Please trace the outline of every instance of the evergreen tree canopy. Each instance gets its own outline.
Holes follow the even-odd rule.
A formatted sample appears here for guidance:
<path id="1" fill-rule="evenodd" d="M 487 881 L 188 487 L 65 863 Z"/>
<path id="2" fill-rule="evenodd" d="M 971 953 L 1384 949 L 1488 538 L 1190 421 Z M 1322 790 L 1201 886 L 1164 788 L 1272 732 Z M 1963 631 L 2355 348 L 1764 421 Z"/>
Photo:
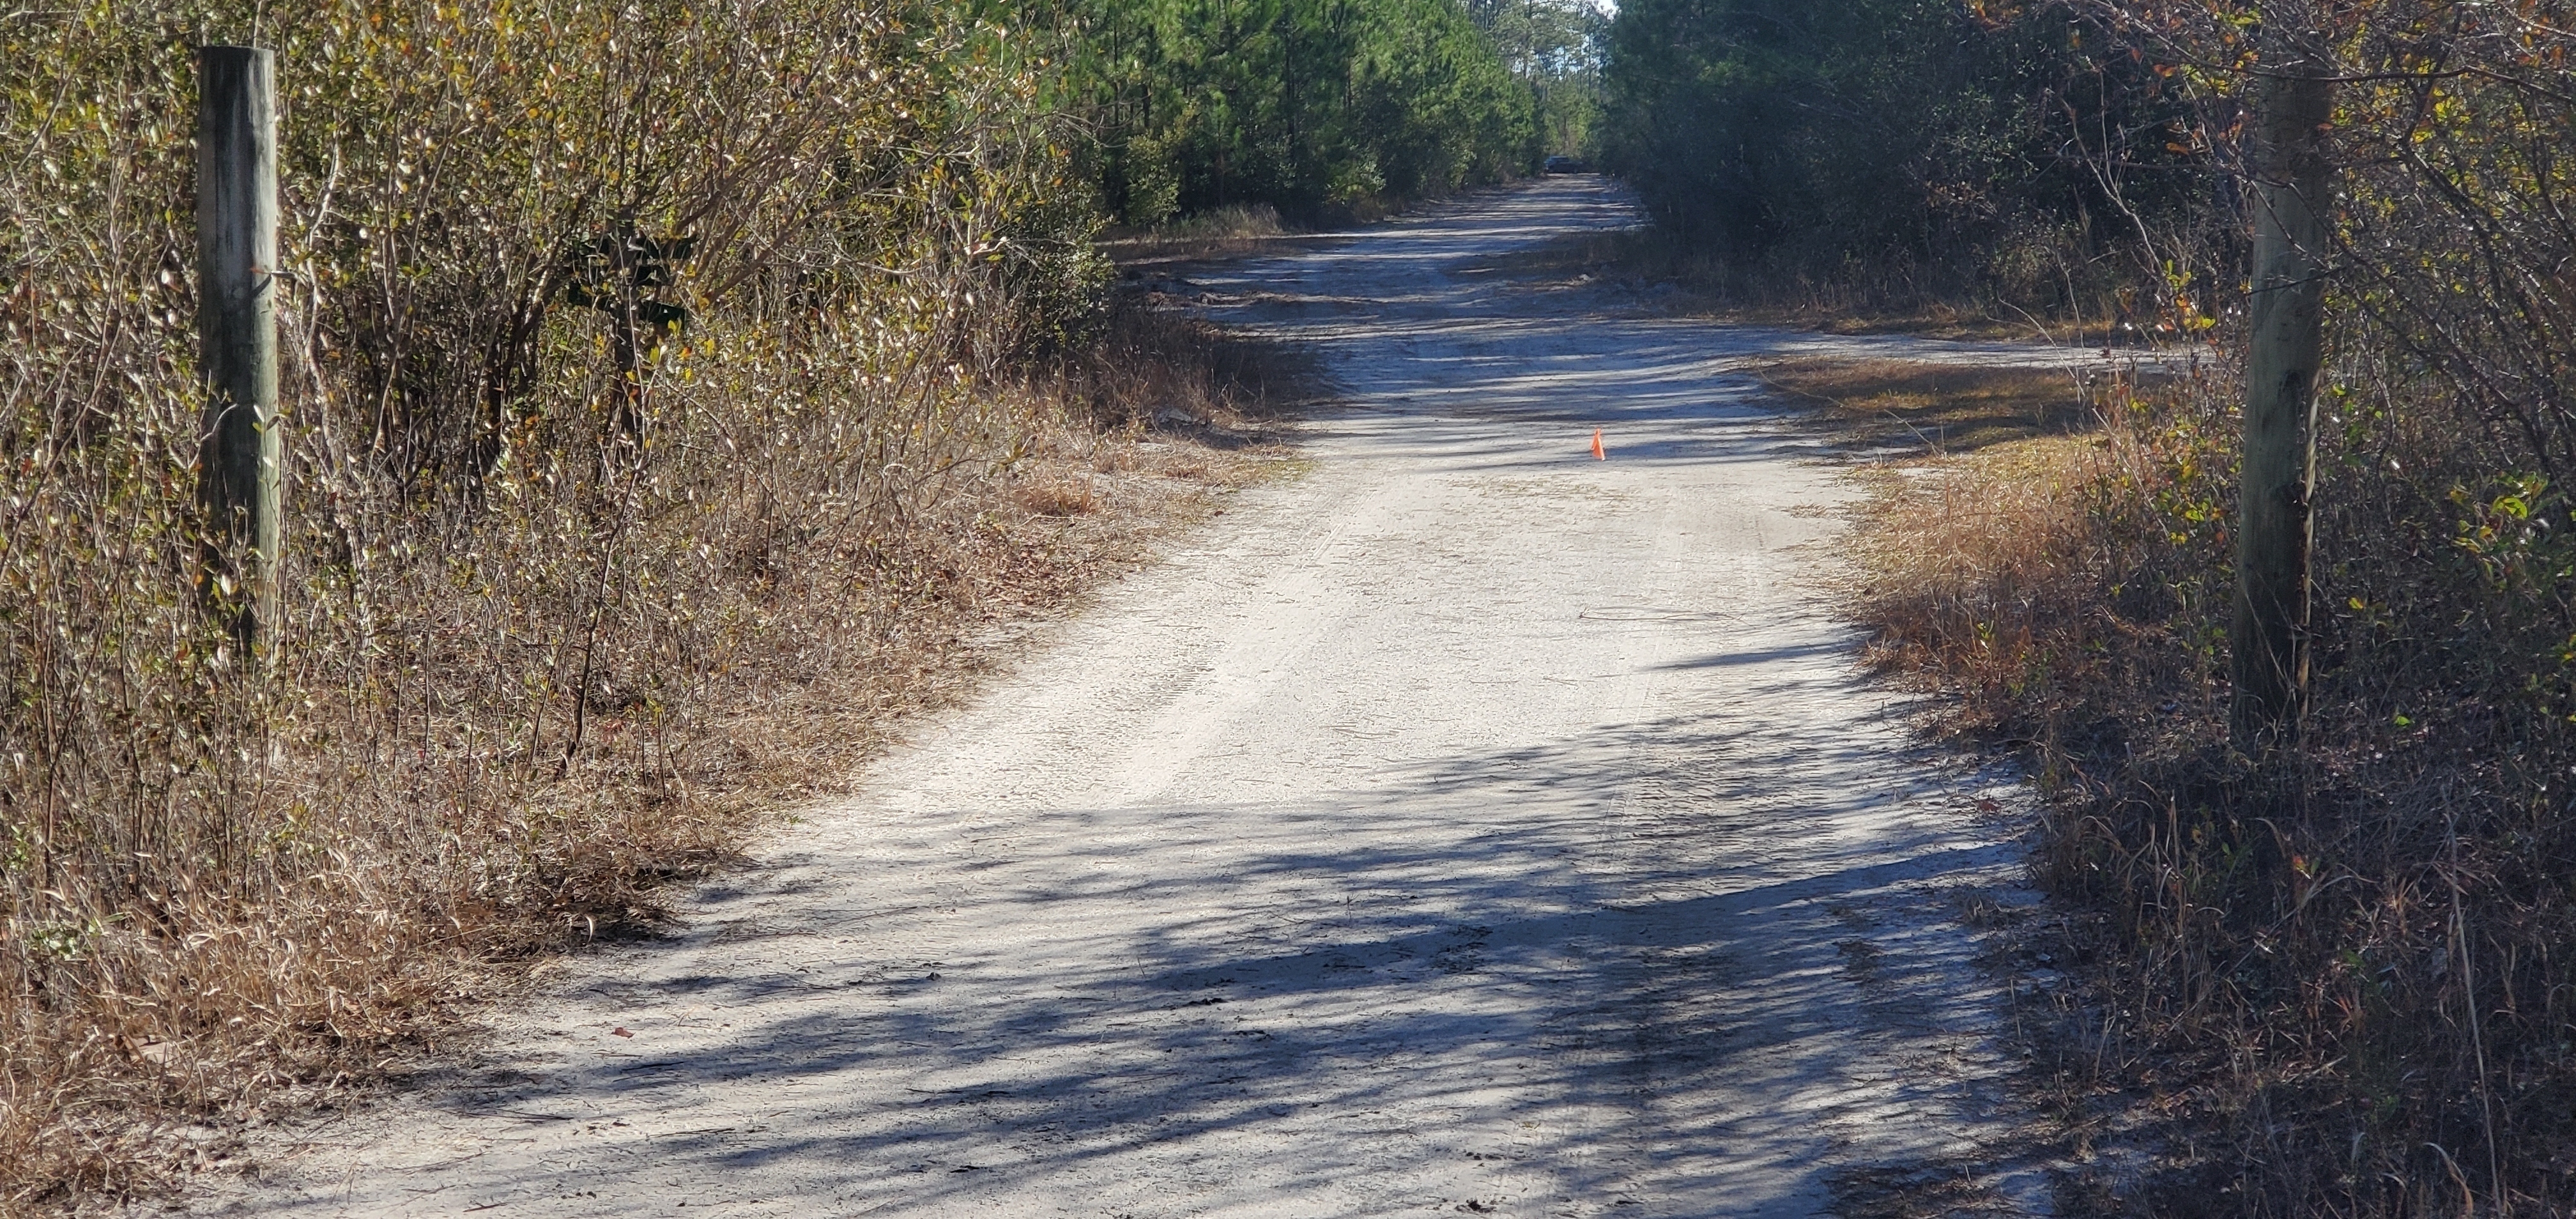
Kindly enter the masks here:
<path id="1" fill-rule="evenodd" d="M 1470 17 L 1491 36 L 1509 68 L 1532 88 L 1536 98 L 1542 148 L 1546 154 L 1589 155 L 1600 104 L 1601 64 L 1611 18 L 1608 11 L 1592 0 L 1466 0 Z"/>
<path id="2" fill-rule="evenodd" d="M 1045 13 L 1072 46 L 1068 103 L 1098 134 L 1096 179 L 1108 210 L 1124 221 L 1141 224 L 1225 205 L 1266 203 L 1305 219 L 1344 214 L 1386 201 L 1436 194 L 1525 171 L 1539 154 L 1535 95 L 1459 0 L 1063 0 Z"/>
<path id="3" fill-rule="evenodd" d="M 2107 195 L 2104 176 L 2146 170 L 2174 159 L 2163 149 L 2182 113 L 2138 62 L 2096 55 L 2110 40 L 2064 11 L 2003 19 L 1952 0 L 1625 0 L 1610 29 L 1603 140 L 1606 161 L 1635 185 L 1658 221 L 1690 240 L 1740 252 L 1788 252 L 1814 264 L 1891 256 L 1919 264 L 1959 263 L 2010 231 L 2070 228 L 2076 257 L 2127 235 L 2134 217 L 2104 224 L 2124 207 L 2152 213 L 2178 203 L 2185 180 L 2125 184 L 2117 201 Z"/>

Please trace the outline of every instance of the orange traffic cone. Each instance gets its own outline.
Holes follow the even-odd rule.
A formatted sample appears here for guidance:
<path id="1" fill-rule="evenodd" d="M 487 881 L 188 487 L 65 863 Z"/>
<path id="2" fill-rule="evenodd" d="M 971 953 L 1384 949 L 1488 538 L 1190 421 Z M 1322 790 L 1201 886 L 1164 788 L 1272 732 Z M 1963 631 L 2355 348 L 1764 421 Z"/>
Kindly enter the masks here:
<path id="1" fill-rule="evenodd" d="M 1591 444 L 1591 451 L 1596 460 L 1607 460 L 1603 442 L 1603 433 L 1601 429 L 1596 429 Z"/>

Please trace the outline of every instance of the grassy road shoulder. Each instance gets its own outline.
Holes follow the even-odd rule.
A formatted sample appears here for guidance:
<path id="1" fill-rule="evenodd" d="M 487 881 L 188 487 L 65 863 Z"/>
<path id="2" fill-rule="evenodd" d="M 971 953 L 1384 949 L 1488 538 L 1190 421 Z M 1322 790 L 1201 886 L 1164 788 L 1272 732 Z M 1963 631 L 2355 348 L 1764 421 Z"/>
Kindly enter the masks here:
<path id="1" fill-rule="evenodd" d="M 1097 345 L 1034 373 L 982 380 L 955 404 L 983 421 L 900 499 L 859 513 L 835 491 L 846 472 L 829 417 L 793 421 L 743 409 L 675 425 L 661 476 L 682 485 L 622 551 L 565 596 L 541 596 L 545 519 L 495 514 L 480 525 L 478 551 L 500 570 L 462 583 L 449 563 L 413 573 L 389 556 L 378 573 L 383 618 L 421 626 L 401 647 L 409 691 L 337 704 L 316 697 L 270 723 L 268 781 L 296 793 L 297 815 L 254 884 L 190 891 L 212 868 L 167 867 L 143 901 L 92 896 L 98 917 L 19 942 L 5 1015 L 12 1089 L 0 1114 L 0 1213 L 108 1209 L 234 1161 L 248 1128 L 311 1108 L 349 1103 L 474 1038 L 481 1012 L 512 999 L 562 955 L 598 940 L 655 934 L 672 886 L 728 866 L 794 805 L 842 787 L 909 715 L 950 702 L 1012 657 L 1025 629 L 1150 556 L 1159 538 L 1217 511 L 1232 490 L 1294 472 L 1278 428 L 1317 386 L 1302 356 L 1138 303 L 1117 308 Z M 578 727 L 487 682 L 497 668 L 510 682 L 583 683 Z M 189 823 L 165 832 L 214 840 L 224 827 Z"/>
<path id="2" fill-rule="evenodd" d="M 1816 362 L 1759 370 L 1777 389 L 1821 407 L 1853 440 L 1915 454 L 1870 467 L 1875 499 L 1857 516 L 1855 613 L 1877 628 L 1870 659 L 1899 680 L 1940 695 L 1939 727 L 1969 742 L 2020 752 L 2047 796 L 2033 873 L 2057 901 L 2006 936 L 2032 1088 L 2060 1124 L 2063 1204 L 2076 1214 L 2292 1215 L 2330 1198 L 2353 1213 L 2426 1213 L 2490 1197 L 2544 1215 L 2570 1184 L 2566 1147 L 2576 1070 L 2568 1049 L 2569 843 L 2556 794 L 2569 772 L 2563 612 L 2550 595 L 2561 553 L 2539 486 L 2495 480 L 2461 438 L 2392 427 L 2365 446 L 2350 397 L 2328 403 L 2318 533 L 2315 707 L 2298 750 L 2254 760 L 2231 748 L 2226 723 L 2235 383 L 2224 372 L 2078 385 L 2062 374 Z"/>

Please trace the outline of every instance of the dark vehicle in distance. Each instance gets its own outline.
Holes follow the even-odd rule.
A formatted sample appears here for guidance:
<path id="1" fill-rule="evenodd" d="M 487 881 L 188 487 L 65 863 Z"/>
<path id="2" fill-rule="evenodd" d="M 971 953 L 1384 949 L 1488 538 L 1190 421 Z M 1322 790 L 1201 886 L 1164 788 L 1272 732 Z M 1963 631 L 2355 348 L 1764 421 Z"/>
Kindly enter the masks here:
<path id="1" fill-rule="evenodd" d="M 1547 174 L 1572 174 L 1586 172 L 1586 166 L 1580 159 L 1565 155 L 1548 156 L 1543 163 L 1543 172 Z"/>

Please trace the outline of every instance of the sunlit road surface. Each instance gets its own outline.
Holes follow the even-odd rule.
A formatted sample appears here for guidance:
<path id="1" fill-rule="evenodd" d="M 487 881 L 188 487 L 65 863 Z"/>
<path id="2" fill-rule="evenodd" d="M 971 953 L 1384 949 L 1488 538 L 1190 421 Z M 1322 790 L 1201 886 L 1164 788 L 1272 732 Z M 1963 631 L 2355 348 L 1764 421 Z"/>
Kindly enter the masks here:
<path id="1" fill-rule="evenodd" d="M 968 707 L 921 722 L 855 798 L 809 812 L 750 868 L 692 896 L 680 936 L 587 957 L 453 1078 L 378 1109 L 271 1138 L 264 1184 L 215 1190 L 205 1210 L 298 1215 L 1382 1216 L 1404 1214 L 1750 1216 L 1822 1214 L 1912 1180 L 1959 1181 L 2002 1214 L 2045 1203 L 2037 1176 L 1991 1163 L 2010 1126 L 1997 985 L 1974 969 L 1969 900 L 2022 901 L 2008 823 L 1975 811 L 2019 799 L 2010 782 L 1914 744 L 1895 696 L 1865 679 L 1828 584 L 1850 485 L 1822 439 L 1734 370 L 1747 356 L 1837 346 L 1952 360 L 2019 359 L 2017 353 L 1904 340 L 1831 340 L 1658 316 L 1652 298 L 1516 275 L 1512 253 L 1634 219 L 1624 198 L 1592 179 L 1550 179 L 1169 287 L 1218 318 L 1312 343 L 1345 399 L 1301 429 L 1307 474 L 1260 488 L 1055 629 Z"/>

